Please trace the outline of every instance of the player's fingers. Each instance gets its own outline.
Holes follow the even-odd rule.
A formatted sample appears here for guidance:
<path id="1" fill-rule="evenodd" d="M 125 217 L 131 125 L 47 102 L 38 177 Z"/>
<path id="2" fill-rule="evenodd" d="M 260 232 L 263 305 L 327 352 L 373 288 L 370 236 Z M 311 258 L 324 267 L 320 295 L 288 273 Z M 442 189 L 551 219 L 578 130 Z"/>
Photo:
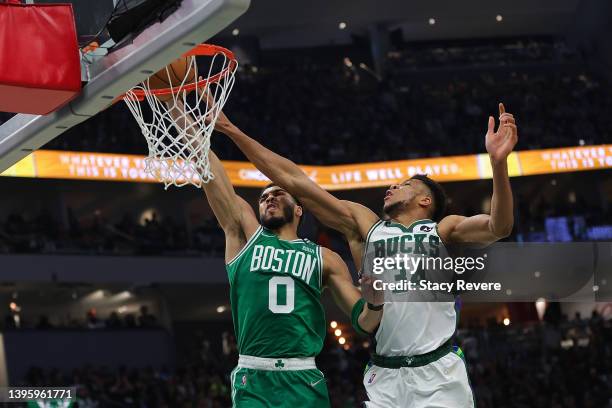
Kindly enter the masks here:
<path id="1" fill-rule="evenodd" d="M 500 121 L 501 122 L 505 124 L 506 123 L 515 123 L 515 120 L 512 114 L 506 113 L 505 113 L 501 115 L 499 119 Z"/>
<path id="2" fill-rule="evenodd" d="M 510 134 L 508 138 L 511 142 L 515 144 L 518 140 L 518 132 L 516 126 L 514 125 L 508 124 L 510 125 L 507 125 L 510 130 Z"/>
<path id="3" fill-rule="evenodd" d="M 505 124 L 504 123 L 503 127 L 508 129 L 511 130 L 511 131 L 513 135 L 517 133 L 517 126 L 513 124 L 509 123 Z"/>
<path id="4" fill-rule="evenodd" d="M 492 117 L 494 116 L 489 116 L 488 125 L 488 133 L 493 133 L 494 131 L 495 123 L 495 119 Z"/>
<path id="5" fill-rule="evenodd" d="M 500 116 L 505 113 L 505 109 L 504 104 L 500 102 L 499 105 L 499 110 Z"/>

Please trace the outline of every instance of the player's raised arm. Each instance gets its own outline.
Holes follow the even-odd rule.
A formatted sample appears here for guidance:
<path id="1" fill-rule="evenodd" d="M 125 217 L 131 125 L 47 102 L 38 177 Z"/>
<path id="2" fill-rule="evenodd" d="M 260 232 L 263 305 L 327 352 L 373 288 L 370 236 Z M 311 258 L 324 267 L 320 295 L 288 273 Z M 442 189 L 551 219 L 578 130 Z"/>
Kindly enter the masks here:
<path id="1" fill-rule="evenodd" d="M 209 204 L 216 218 L 224 231 L 226 239 L 225 259 L 227 263 L 239 252 L 259 226 L 257 219 L 251 206 L 243 199 L 237 195 L 221 162 L 214 152 L 210 150 L 208 155 L 211 171 L 215 178 L 202 185 Z M 185 126 L 184 121 L 192 121 L 191 117 L 185 112 L 178 102 L 179 106 L 168 110 L 180 128 Z M 191 143 L 200 143 L 197 139 Z"/>
<path id="2" fill-rule="evenodd" d="M 490 215 L 482 214 L 470 217 L 464 217 L 455 215 L 447 216 L 440 222 L 439 229 L 443 239 L 455 243 L 474 243 L 487 245 L 508 236 L 512 232 L 513 222 L 513 200 L 508 171 L 507 159 L 519 139 L 517 129 L 513 115 L 505 112 L 504 104 L 499 103 L 500 123 L 498 128 L 495 132 L 495 121 L 493 117 L 489 117 L 488 128 L 485 145 L 491 161 L 493 177 L 493 190 Z"/>
<path id="3" fill-rule="evenodd" d="M 377 215 L 366 207 L 355 203 L 340 200 L 323 189 L 313 181 L 293 162 L 273 152 L 250 137 L 229 121 L 222 112 L 217 121 L 215 128 L 229 137 L 258 169 L 275 183 L 300 200 L 308 210 L 312 212 L 322 223 L 343 233 L 348 237 L 366 235 L 367 231 L 378 219 Z"/>
<path id="4" fill-rule="evenodd" d="M 382 292 L 372 297 L 368 296 L 368 300 L 373 301 L 379 305 L 369 305 L 379 310 L 373 310 L 367 306 L 366 300 L 362 300 L 362 294 L 358 288 L 353 284 L 350 273 L 346 264 L 338 254 L 326 248 L 322 248 L 323 261 L 324 285 L 331 290 L 335 302 L 347 316 L 351 316 L 353 325 L 358 330 L 368 333 L 372 333 L 379 324 L 382 316 L 382 304 L 384 300 Z"/>

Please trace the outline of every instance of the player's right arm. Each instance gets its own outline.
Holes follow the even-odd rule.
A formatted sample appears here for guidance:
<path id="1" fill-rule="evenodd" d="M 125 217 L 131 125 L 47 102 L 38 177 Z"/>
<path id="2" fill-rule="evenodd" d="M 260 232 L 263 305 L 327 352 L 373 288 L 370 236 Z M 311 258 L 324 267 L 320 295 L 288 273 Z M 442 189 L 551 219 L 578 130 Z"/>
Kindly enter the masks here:
<path id="1" fill-rule="evenodd" d="M 258 221 L 252 208 L 243 198 L 237 195 L 221 162 L 214 152 L 210 149 L 209 154 L 209 160 L 214 179 L 203 185 L 203 188 L 209 204 L 215 216 L 224 232 L 226 240 L 225 259 L 226 263 L 233 259 L 246 244 L 248 240 L 255 232 L 259 225 Z"/>
<path id="2" fill-rule="evenodd" d="M 300 200 L 309 211 L 322 223 L 344 234 L 350 242 L 355 239 L 362 241 L 370 228 L 378 219 L 377 215 L 365 206 L 352 202 L 339 200 L 310 179 L 295 163 L 273 152 L 247 135 L 232 123 L 221 112 L 214 128 L 228 136 L 258 169 L 275 183 Z"/>
<path id="3" fill-rule="evenodd" d="M 363 294 L 364 299 L 362 301 L 362 293 L 353 283 L 350 273 L 346 264 L 338 254 L 325 247 L 321 247 L 324 269 L 323 271 L 325 287 L 329 288 L 336 303 L 345 314 L 351 317 L 352 324 L 359 331 L 363 333 L 373 333 L 380 323 L 382 316 L 382 308 L 381 306 L 384 302 L 384 294 L 380 291 L 374 291 L 370 277 L 363 278 L 360 282 L 367 292 Z M 371 302 L 371 306 L 377 304 L 380 309 L 374 310 L 367 306 L 366 301 Z"/>
<path id="4" fill-rule="evenodd" d="M 215 178 L 202 185 L 209 204 L 226 237 L 225 259 L 226 263 L 233 259 L 246 244 L 248 240 L 255 232 L 259 225 L 252 207 L 243 199 L 237 195 L 221 162 L 214 152 L 210 150 L 208 155 L 211 171 Z M 188 114 L 184 113 L 181 106 L 168 110 L 179 126 L 185 126 L 184 120 L 190 121 L 194 120 Z M 199 143 L 195 139 L 192 143 Z"/>

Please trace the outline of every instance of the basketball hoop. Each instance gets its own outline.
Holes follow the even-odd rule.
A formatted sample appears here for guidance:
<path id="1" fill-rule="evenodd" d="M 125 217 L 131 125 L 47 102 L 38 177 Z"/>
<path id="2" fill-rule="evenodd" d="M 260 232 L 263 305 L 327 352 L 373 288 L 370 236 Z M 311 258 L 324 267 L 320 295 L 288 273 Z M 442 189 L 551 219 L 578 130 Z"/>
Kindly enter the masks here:
<path id="1" fill-rule="evenodd" d="M 216 121 L 234 85 L 237 60 L 232 52 L 222 47 L 208 44 L 201 44 L 182 56 L 186 62 L 184 75 L 178 79 L 171 65 L 164 69 L 170 86 L 166 88 L 153 87 L 150 78 L 128 91 L 122 96 L 140 127 L 147 142 L 149 153 L 145 161 L 145 171 L 164 183 L 166 189 L 172 185 L 180 187 L 190 184 L 200 187 L 214 178 L 209 163 L 210 138 Z M 210 57 L 206 75 L 198 75 L 197 57 Z M 143 105 L 150 108 L 143 110 Z"/>

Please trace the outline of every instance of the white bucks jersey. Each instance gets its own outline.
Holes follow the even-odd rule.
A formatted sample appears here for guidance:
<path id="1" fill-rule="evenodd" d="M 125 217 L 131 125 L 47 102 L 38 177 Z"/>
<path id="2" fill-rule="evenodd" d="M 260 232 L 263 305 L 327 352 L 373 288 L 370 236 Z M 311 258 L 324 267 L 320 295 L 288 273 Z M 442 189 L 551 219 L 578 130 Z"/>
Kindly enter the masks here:
<path id="1" fill-rule="evenodd" d="M 382 320 L 375 336 L 377 344 L 376 350 L 377 354 L 387 356 L 407 356 L 418 355 L 433 351 L 447 341 L 455 332 L 457 320 L 453 293 L 428 292 L 425 299 L 423 292 L 399 288 L 395 290 L 385 290 L 385 304 Z M 447 252 L 437 232 L 437 224 L 430 220 L 420 220 L 407 227 L 395 222 L 381 220 L 370 229 L 366 241 L 363 267 L 376 258 L 392 258 L 397 259 L 398 255 L 432 260 L 447 257 Z M 385 282 L 393 281 L 406 283 L 411 281 L 415 288 L 422 280 L 453 282 L 453 271 L 428 270 L 424 268 L 408 271 L 402 267 L 385 271 Z"/>

